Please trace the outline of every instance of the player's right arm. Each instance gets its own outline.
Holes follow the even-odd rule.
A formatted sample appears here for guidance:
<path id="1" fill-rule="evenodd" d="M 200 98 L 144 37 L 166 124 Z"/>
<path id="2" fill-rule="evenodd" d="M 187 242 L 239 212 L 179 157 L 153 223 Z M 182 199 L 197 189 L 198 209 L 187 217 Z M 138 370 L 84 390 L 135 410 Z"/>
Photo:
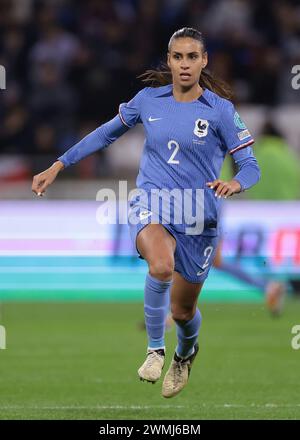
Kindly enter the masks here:
<path id="1" fill-rule="evenodd" d="M 53 182 L 60 171 L 69 166 L 75 164 L 84 158 L 95 152 L 108 146 L 117 139 L 129 129 L 141 121 L 140 116 L 140 112 L 141 100 L 143 89 L 129 102 L 120 105 L 119 110 L 119 114 L 109 121 L 102 125 L 86 136 L 79 142 L 69 149 L 61 156 L 57 160 L 51 167 L 33 177 L 32 190 L 36 195 L 42 196 L 49 185 Z"/>

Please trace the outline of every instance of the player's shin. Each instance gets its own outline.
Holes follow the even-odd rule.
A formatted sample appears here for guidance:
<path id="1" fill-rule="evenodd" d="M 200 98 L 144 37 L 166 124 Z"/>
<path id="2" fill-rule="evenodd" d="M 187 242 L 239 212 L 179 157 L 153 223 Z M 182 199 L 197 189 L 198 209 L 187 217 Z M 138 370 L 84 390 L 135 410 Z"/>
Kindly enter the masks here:
<path id="1" fill-rule="evenodd" d="M 165 356 L 165 348 L 164 337 L 166 317 L 169 309 L 169 289 L 172 281 L 161 281 L 148 274 L 146 279 L 145 290 L 144 308 L 145 314 L 145 322 L 148 338 L 148 347 L 146 360 L 138 370 L 138 374 L 141 380 L 143 380 L 154 383 L 160 378 L 164 366 Z"/>
<path id="2" fill-rule="evenodd" d="M 187 358 L 193 353 L 194 347 L 197 341 L 202 320 L 202 317 L 199 309 L 197 308 L 195 314 L 191 320 L 187 321 L 176 321 L 176 328 L 177 332 L 178 344 L 176 348 L 176 353 L 179 357 L 183 358 Z"/>
<path id="3" fill-rule="evenodd" d="M 144 304 L 145 322 L 148 339 L 148 349 L 160 349 L 165 347 L 164 338 L 166 317 L 169 309 L 169 291 L 172 281 L 162 281 L 155 278 L 148 273 L 146 279 L 144 295 Z"/>

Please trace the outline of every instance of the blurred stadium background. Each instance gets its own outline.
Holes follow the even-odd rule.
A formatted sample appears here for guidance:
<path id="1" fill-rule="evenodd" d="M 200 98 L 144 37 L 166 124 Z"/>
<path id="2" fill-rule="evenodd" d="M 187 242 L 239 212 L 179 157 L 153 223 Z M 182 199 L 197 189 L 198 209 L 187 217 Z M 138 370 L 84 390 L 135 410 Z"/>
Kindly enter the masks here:
<path id="1" fill-rule="evenodd" d="M 300 2 L 273 0 L 262 2 L 258 0 L 2 0 L 0 4 L 0 64 L 6 68 L 6 90 L 0 90 L 0 294 L 0 323 L 6 327 L 8 350 L 0 352 L 0 368 L 3 393 L 0 399 L 0 418 L 300 418 L 300 403 L 295 385 L 300 354 L 290 349 L 291 327 L 300 323 L 298 295 L 300 290 L 300 90 L 292 87 L 292 67 L 300 64 Z M 135 372 L 144 355 L 146 335 L 137 329 L 143 314 L 143 285 L 147 268 L 145 262 L 138 259 L 131 243 L 127 226 L 99 225 L 96 215 L 99 204 L 95 196 L 102 187 L 118 190 L 119 180 L 127 180 L 129 190 L 134 188 L 143 141 L 143 129 L 140 125 L 125 135 L 112 146 L 63 171 L 42 200 L 34 198 L 31 189 L 32 176 L 46 169 L 67 149 L 86 134 L 116 114 L 120 103 L 128 101 L 142 86 L 137 76 L 164 59 L 170 34 L 182 26 L 194 26 L 205 34 L 209 56 L 209 70 L 230 84 L 235 94 L 235 104 L 256 140 L 254 150 L 262 170 L 262 180 L 256 188 L 223 203 L 223 257 L 258 277 L 284 281 L 288 286 L 288 301 L 283 317 L 277 321 L 271 320 L 265 311 L 263 292 L 213 268 L 200 297 L 205 321 L 202 334 L 203 354 L 198 371 L 193 372 L 194 384 L 172 403 L 161 400 L 158 388 L 150 390 L 136 381 Z M 234 165 L 228 160 L 224 165 L 223 176 L 233 175 Z M 175 339 L 174 331 L 168 334 L 171 355 Z"/>

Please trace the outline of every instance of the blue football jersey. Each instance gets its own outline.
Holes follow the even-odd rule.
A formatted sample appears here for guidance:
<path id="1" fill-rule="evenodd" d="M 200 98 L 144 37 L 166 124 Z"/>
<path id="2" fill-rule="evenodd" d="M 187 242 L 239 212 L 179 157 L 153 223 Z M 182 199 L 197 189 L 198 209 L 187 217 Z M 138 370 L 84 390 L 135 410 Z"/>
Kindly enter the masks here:
<path id="1" fill-rule="evenodd" d="M 215 196 L 215 192 L 206 186 L 207 182 L 215 180 L 219 177 L 223 161 L 227 152 L 234 155 L 235 160 L 239 162 L 246 158 L 251 158 L 256 161 L 250 146 L 254 141 L 247 128 L 239 116 L 231 102 L 206 89 L 199 99 L 189 102 L 182 102 L 176 101 L 173 95 L 173 85 L 169 85 L 156 88 L 147 87 L 141 90 L 130 102 L 121 104 L 119 108 L 119 115 L 124 125 L 130 128 L 138 123 L 142 123 L 145 129 L 146 137 L 137 180 L 137 187 L 150 192 L 153 188 L 170 190 L 177 189 L 192 189 L 192 197 L 193 211 L 195 215 L 196 200 L 196 189 L 202 189 L 204 196 L 204 223 L 205 231 L 213 235 L 216 231 L 218 220 L 218 209 L 219 201 Z M 175 227 L 180 232 L 185 232 L 187 224 L 183 222 Z M 170 204 L 174 207 L 173 198 Z M 145 205 L 145 209 L 150 207 Z"/>
<path id="2" fill-rule="evenodd" d="M 199 98 L 191 102 L 181 102 L 174 100 L 172 84 L 156 88 L 148 87 L 141 90 L 130 102 L 121 104 L 117 116 L 99 127 L 80 141 L 58 158 L 66 167 L 77 162 L 90 154 L 111 144 L 129 129 L 139 123 L 144 125 L 146 137 L 137 180 L 137 186 L 144 195 L 133 197 L 131 207 L 138 203 L 143 216 L 154 215 L 156 221 L 173 224 L 177 232 L 187 233 L 187 228 L 200 223 L 204 224 L 202 230 L 194 229 L 193 234 L 216 235 L 219 215 L 219 201 L 215 196 L 215 191 L 207 187 L 206 183 L 219 177 L 223 161 L 227 152 L 231 154 L 238 166 L 239 171 L 234 178 L 241 184 L 242 190 L 248 189 L 258 181 L 260 175 L 258 166 L 251 147 L 254 141 L 247 128 L 231 102 L 206 89 Z M 154 204 L 151 198 L 154 191 L 158 191 Z M 160 196 L 163 203 L 156 203 Z"/>

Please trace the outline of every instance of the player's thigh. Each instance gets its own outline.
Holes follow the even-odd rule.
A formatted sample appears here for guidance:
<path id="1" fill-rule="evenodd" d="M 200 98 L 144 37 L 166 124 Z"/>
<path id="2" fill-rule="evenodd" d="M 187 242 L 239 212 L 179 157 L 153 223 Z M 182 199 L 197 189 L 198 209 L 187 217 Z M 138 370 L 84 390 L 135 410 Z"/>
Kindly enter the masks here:
<path id="1" fill-rule="evenodd" d="M 137 248 L 142 257 L 149 263 L 151 263 L 158 259 L 162 259 L 166 258 L 170 259 L 174 261 L 174 254 L 176 247 L 176 241 L 174 237 L 160 224 L 152 224 L 150 223 L 141 230 L 138 235 L 136 241 Z"/>
<path id="2" fill-rule="evenodd" d="M 222 264 L 223 259 L 222 258 L 222 240 L 219 240 L 215 254 L 213 262 L 213 266 L 217 268 L 219 268 Z"/>
<path id="3" fill-rule="evenodd" d="M 179 273 L 175 271 L 173 275 L 173 280 L 171 290 L 171 310 L 173 319 L 178 320 L 188 320 L 192 319 L 196 311 L 197 303 L 200 292 L 204 283 L 193 283 L 189 282 L 182 277 Z"/>

